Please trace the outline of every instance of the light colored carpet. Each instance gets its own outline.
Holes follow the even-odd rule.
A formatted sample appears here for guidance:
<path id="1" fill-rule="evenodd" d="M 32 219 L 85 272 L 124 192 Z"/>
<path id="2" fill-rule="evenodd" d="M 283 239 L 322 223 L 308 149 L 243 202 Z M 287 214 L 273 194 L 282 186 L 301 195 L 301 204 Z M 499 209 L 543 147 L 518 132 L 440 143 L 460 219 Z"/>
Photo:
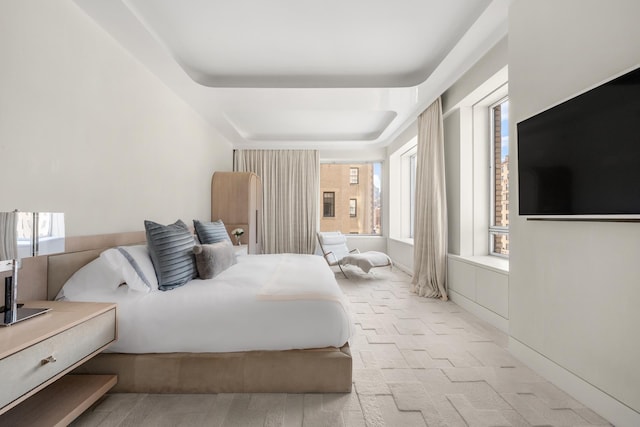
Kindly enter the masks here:
<path id="1" fill-rule="evenodd" d="M 519 362 L 506 351 L 507 336 L 452 303 L 416 297 L 409 292 L 409 276 L 396 269 L 375 269 L 368 276 L 349 267 L 349 281 L 340 274 L 335 275 L 351 304 L 356 333 L 351 342 L 354 386 L 351 394 L 236 394 L 182 395 L 110 394 L 75 421 L 74 426 L 397 426 L 569 426 L 610 425 L 609 423 Z"/>

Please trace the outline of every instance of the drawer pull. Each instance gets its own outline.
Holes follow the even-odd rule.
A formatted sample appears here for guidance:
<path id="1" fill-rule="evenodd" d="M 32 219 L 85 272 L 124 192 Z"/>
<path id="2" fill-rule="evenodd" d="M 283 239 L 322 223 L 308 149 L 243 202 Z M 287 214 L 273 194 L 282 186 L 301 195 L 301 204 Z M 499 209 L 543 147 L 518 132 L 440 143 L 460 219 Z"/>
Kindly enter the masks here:
<path id="1" fill-rule="evenodd" d="M 52 355 L 46 358 L 41 360 L 41 365 L 45 365 L 49 363 L 53 363 L 57 361 L 57 359 Z"/>

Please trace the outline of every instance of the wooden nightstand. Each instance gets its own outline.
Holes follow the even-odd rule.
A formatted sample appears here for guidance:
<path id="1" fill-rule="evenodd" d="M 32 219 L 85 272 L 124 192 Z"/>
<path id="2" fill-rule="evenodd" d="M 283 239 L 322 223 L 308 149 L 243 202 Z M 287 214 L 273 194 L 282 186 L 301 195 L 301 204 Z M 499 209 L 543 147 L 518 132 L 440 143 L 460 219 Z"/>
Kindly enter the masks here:
<path id="1" fill-rule="evenodd" d="M 0 425 L 30 425 L 67 425 L 116 384 L 118 378 L 114 375 L 64 375 L 100 352 L 117 338 L 116 319 L 116 305 L 111 303 L 92 303 L 49 301 L 26 302 L 24 307 L 51 307 L 51 311 L 28 320 L 0 329 L 0 417 Z"/>

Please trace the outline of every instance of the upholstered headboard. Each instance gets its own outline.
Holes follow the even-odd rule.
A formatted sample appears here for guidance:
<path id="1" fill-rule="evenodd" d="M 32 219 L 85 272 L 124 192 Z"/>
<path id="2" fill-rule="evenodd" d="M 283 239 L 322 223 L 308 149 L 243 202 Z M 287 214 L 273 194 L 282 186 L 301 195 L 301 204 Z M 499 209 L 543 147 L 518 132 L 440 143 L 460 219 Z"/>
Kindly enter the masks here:
<path id="1" fill-rule="evenodd" d="M 121 233 L 76 237 L 71 237 L 66 239 L 67 252 L 48 256 L 47 269 L 47 299 L 51 300 L 55 297 L 66 282 L 76 271 L 98 257 L 102 251 L 111 247 L 123 245 L 142 244 L 146 242 L 144 232 L 129 232 L 125 233 Z"/>

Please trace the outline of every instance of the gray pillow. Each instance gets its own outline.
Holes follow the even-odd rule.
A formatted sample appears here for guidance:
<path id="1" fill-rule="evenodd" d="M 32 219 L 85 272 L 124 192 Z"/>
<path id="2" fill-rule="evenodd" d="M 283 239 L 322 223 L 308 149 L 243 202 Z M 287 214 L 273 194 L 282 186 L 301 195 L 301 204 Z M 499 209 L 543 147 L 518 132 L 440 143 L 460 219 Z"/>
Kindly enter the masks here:
<path id="1" fill-rule="evenodd" d="M 227 241 L 232 242 L 222 220 L 218 220 L 213 222 L 201 222 L 197 220 L 193 220 L 195 230 L 201 244 L 210 244 L 222 241 Z"/>
<path id="2" fill-rule="evenodd" d="M 217 242 L 219 243 L 194 246 L 193 251 L 195 256 L 198 275 L 200 279 L 210 279 L 216 276 L 231 266 L 236 263 L 234 249 L 230 241 Z"/>
<path id="3" fill-rule="evenodd" d="M 158 289 L 166 291 L 183 285 L 197 276 L 195 260 L 192 250 L 195 243 L 193 236 L 184 222 L 180 220 L 170 225 L 163 225 L 150 221 L 144 220 L 146 232 L 148 249 L 158 281 Z"/>

